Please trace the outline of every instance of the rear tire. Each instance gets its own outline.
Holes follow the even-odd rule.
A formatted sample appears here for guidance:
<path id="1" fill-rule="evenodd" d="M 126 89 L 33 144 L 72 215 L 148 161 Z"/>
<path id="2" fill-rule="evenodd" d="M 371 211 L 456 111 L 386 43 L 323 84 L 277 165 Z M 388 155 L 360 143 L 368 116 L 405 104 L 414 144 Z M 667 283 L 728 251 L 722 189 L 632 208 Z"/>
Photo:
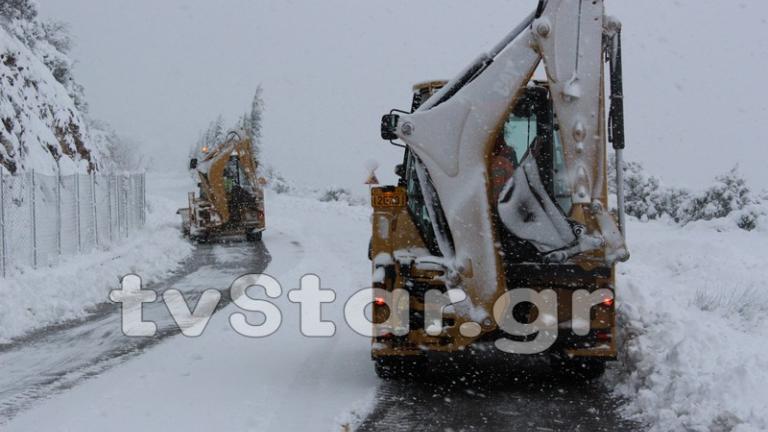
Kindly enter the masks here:
<path id="1" fill-rule="evenodd" d="M 421 357 L 399 356 L 383 356 L 375 359 L 375 370 L 378 377 L 385 380 L 418 379 L 424 375 L 426 368 L 426 359 Z"/>
<path id="2" fill-rule="evenodd" d="M 190 238 L 194 244 L 204 244 L 209 242 L 209 236 L 207 235 L 190 235 Z"/>
<path id="3" fill-rule="evenodd" d="M 248 241 L 255 242 L 261 241 L 263 236 L 261 230 L 260 232 L 254 233 L 248 233 L 246 234 L 246 238 Z"/>

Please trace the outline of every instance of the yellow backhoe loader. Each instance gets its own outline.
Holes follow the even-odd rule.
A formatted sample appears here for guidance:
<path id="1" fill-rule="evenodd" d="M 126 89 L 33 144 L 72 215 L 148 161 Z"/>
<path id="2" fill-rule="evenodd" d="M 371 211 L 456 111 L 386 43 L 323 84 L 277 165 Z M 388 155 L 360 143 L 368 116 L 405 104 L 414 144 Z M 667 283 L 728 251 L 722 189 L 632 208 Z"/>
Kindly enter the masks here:
<path id="1" fill-rule="evenodd" d="M 482 55 L 451 81 L 428 82 L 415 86 L 411 111 L 393 110 L 382 118 L 382 138 L 404 148 L 404 162 L 396 167 L 399 184 L 372 188 L 372 238 L 369 253 L 373 265 L 372 356 L 379 376 L 386 378 L 422 373 L 431 353 L 455 354 L 488 345 L 506 353 L 545 355 L 557 370 L 591 378 L 603 373 L 606 361 L 616 358 L 615 264 L 630 258 L 624 239 L 622 172 L 617 169 L 618 211 L 612 214 L 608 208 L 607 141 L 612 142 L 619 167 L 624 146 L 620 22 L 604 13 L 603 0 L 541 0 L 536 10 L 489 53 Z M 606 84 L 610 87 L 610 112 L 606 114 Z M 547 79 L 534 80 L 538 69 Z"/>
<path id="2" fill-rule="evenodd" d="M 260 241 L 265 227 L 264 196 L 262 182 L 257 175 L 257 164 L 253 157 L 251 139 L 243 138 L 239 132 L 230 132 L 224 143 L 212 149 L 203 148 L 201 159 L 193 158 L 190 162 L 190 167 L 198 181 L 199 193 L 189 192 L 188 197 L 189 207 L 177 210 L 182 218 L 182 229 L 184 234 L 195 241 L 205 241 L 242 236 L 251 241 Z"/>

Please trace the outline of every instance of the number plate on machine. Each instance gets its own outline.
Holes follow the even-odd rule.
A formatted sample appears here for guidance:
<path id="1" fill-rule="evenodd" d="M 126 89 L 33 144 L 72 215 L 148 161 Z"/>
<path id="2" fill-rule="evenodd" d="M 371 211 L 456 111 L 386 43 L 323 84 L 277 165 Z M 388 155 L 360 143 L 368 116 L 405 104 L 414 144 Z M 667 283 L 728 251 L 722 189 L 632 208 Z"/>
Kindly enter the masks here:
<path id="1" fill-rule="evenodd" d="M 405 190 L 401 188 L 383 189 L 385 188 L 374 188 L 372 191 L 372 206 L 375 208 L 395 208 L 404 207 L 406 203 L 406 197 Z"/>

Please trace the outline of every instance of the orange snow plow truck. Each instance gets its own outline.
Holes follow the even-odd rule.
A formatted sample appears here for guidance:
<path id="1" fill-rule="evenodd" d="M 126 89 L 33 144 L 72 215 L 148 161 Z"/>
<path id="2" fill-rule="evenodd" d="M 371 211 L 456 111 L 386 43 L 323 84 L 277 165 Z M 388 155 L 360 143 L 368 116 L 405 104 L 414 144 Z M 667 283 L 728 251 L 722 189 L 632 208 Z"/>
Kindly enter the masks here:
<path id="1" fill-rule="evenodd" d="M 253 156 L 251 139 L 241 137 L 238 132 L 230 132 L 223 143 L 212 149 L 204 148 L 200 159 L 194 158 L 190 160 L 190 167 L 198 181 L 199 195 L 191 191 L 188 195 L 189 206 L 176 211 L 182 218 L 182 230 L 184 235 L 195 241 L 205 241 L 239 237 L 252 241 L 260 241 L 265 227 L 264 194 L 261 180 L 257 175 L 257 166 Z"/>
<path id="2" fill-rule="evenodd" d="M 381 137 L 404 149 L 404 161 L 395 168 L 399 184 L 372 188 L 372 236 L 369 254 L 373 266 L 372 355 L 378 375 L 387 378 L 424 373 L 429 353 L 471 352 L 482 345 L 515 355 L 544 355 L 555 369 L 590 379 L 602 375 L 606 362 L 617 357 L 615 298 L 615 264 L 630 258 L 624 237 L 622 173 L 617 169 L 617 211 L 608 211 L 607 141 L 612 143 L 617 166 L 621 166 L 624 145 L 620 21 L 605 15 L 603 0 L 541 0 L 537 9 L 490 52 L 482 55 L 451 81 L 416 84 L 411 111 L 393 110 L 382 118 Z M 606 114 L 606 86 L 610 88 L 610 108 Z M 533 79 L 541 73 L 546 79 Z"/>

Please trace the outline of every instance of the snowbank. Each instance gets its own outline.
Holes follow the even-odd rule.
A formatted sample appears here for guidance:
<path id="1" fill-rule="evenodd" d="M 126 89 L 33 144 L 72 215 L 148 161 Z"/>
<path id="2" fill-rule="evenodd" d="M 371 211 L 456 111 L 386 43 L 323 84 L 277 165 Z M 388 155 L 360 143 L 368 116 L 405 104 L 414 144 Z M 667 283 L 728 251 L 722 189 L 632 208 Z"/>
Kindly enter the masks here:
<path id="1" fill-rule="evenodd" d="M 149 207 L 146 227 L 129 238 L 105 248 L 78 256 L 63 258 L 60 264 L 52 268 L 33 270 L 4 279 L 0 279 L 0 343 L 42 327 L 67 320 L 83 317 L 90 307 L 108 301 L 108 291 L 118 287 L 120 277 L 129 273 L 140 274 L 146 282 L 158 281 L 168 276 L 192 250 L 191 245 L 180 236 L 176 211 L 184 200 L 191 183 L 166 177 L 149 175 L 147 181 Z"/>
<path id="2" fill-rule="evenodd" d="M 751 233 L 740 229 L 729 219 L 693 222 L 683 228 L 666 222 L 630 223 L 628 229 L 632 260 L 620 267 L 618 299 L 624 334 L 623 361 L 620 372 L 609 379 L 618 394 L 629 399 L 624 413 L 652 426 L 652 431 L 688 430 L 693 431 L 749 431 L 768 430 L 768 318 L 768 265 L 768 231 L 759 228 Z"/>

